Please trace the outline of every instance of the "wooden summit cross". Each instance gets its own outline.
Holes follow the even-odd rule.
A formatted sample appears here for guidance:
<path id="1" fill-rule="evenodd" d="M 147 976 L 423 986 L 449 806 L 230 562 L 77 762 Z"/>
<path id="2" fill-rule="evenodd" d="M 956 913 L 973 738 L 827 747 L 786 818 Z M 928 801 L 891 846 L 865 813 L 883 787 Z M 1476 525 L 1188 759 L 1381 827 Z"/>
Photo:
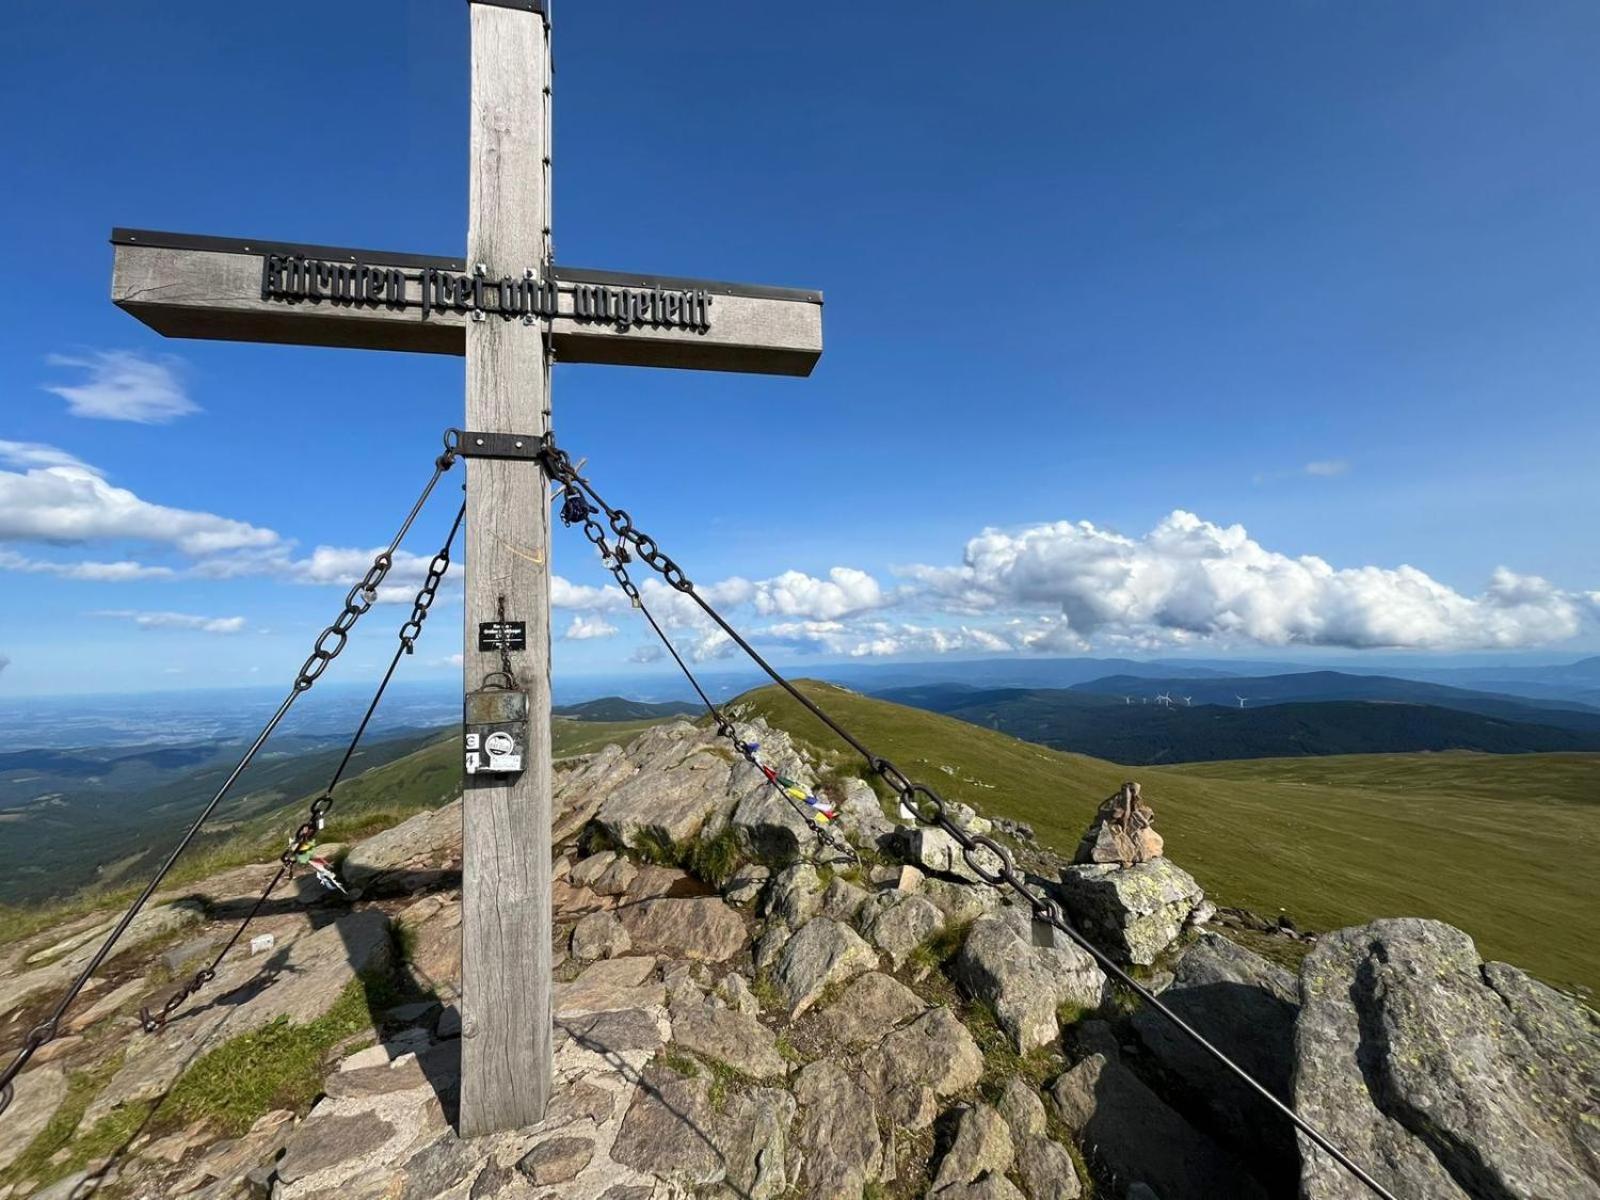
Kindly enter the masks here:
<path id="1" fill-rule="evenodd" d="M 112 300 L 165 336 L 466 355 L 465 431 L 538 437 L 548 430 L 550 360 L 807 375 L 821 353 L 821 295 L 815 292 L 561 268 L 550 260 L 550 32 L 545 0 L 471 0 L 470 206 L 466 256 L 455 258 L 116 229 Z M 518 687 L 528 695 L 527 756 L 520 775 L 468 776 L 463 811 L 463 1034 L 460 1130 L 469 1137 L 538 1122 L 551 1087 L 551 805 L 549 691 L 549 511 L 542 473 L 531 459 L 467 458 L 464 675 L 470 691 L 501 664 L 497 648 L 481 648 L 477 626 L 496 620 L 504 596 L 507 620 L 526 622 L 525 648 L 511 654 Z"/>

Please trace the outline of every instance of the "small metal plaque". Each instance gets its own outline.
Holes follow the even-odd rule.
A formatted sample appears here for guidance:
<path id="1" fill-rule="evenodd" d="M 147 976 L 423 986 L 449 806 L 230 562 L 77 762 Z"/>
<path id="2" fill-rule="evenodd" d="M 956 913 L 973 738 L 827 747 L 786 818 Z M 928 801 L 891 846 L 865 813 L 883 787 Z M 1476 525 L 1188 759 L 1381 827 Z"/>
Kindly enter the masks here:
<path id="1" fill-rule="evenodd" d="M 525 621 L 501 622 L 481 622 L 479 627 L 478 650 L 484 652 L 495 652 L 503 649 L 509 651 L 523 651 L 526 645 Z"/>
<path id="2" fill-rule="evenodd" d="M 465 698 L 465 725 L 470 726 L 496 725 L 518 721 L 526 721 L 528 713 L 527 695 L 519 691 L 485 689 L 468 693 Z M 469 730 L 467 736 L 472 738 L 482 731 Z"/>

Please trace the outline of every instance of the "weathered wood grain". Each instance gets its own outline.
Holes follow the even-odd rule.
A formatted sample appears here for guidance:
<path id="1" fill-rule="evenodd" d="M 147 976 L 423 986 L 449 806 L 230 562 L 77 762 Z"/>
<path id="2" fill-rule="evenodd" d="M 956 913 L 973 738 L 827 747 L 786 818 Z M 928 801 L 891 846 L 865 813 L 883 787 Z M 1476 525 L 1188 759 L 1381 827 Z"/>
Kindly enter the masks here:
<path id="1" fill-rule="evenodd" d="M 462 312 L 434 312 L 425 321 L 417 308 L 391 309 L 381 306 L 340 306 L 329 301 L 288 303 L 261 297 L 261 261 L 241 244 L 238 251 L 178 249 L 156 245 L 115 245 L 111 299 L 121 307 L 165 336 L 331 346 L 460 355 L 466 350 L 465 328 L 473 322 Z M 819 300 L 739 294 L 739 285 L 712 285 L 711 328 L 702 332 L 676 328 L 636 327 L 623 332 L 607 324 L 578 321 L 572 314 L 573 297 L 561 296 L 562 312 L 550 323 L 559 361 L 798 375 L 808 375 L 822 352 L 822 309 Z M 467 259 L 506 274 L 534 264 L 503 251 L 504 257 Z M 505 325 L 509 333 L 537 338 L 539 329 L 491 316 L 489 322 Z M 375 266 L 391 265 L 379 252 L 361 260 Z M 408 295 L 414 302 L 421 294 L 418 282 L 409 280 Z M 583 272 L 555 269 L 562 278 L 583 278 Z"/>
<path id="2" fill-rule="evenodd" d="M 472 690 L 501 665 L 497 654 L 477 650 L 476 624 L 495 619 L 501 596 L 509 619 L 526 621 L 526 650 L 512 655 L 518 685 L 529 697 L 528 749 L 522 774 L 510 777 L 468 776 L 463 809 L 463 1028 L 460 1133 L 467 1137 L 532 1125 L 542 1119 L 551 1084 L 551 798 L 549 655 L 549 513 L 541 468 L 530 462 L 468 460 L 465 570 L 465 686 Z M 540 15 L 505 7 L 475 4 L 470 9 L 472 61 L 468 262 L 545 262 L 545 88 L 548 77 L 548 34 Z M 548 428 L 549 378 L 541 331 L 516 323 L 487 319 L 465 323 L 467 429 L 539 435 Z"/>

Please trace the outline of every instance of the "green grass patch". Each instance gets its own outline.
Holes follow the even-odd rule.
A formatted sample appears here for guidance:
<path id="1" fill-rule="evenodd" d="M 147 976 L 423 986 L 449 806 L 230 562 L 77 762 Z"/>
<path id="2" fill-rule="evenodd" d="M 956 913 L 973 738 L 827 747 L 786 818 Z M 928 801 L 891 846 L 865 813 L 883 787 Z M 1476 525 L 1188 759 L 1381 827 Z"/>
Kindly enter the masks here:
<path id="1" fill-rule="evenodd" d="M 321 1091 L 329 1052 L 355 1034 L 379 1028 L 382 1013 L 403 998 L 388 976 L 351 981 L 327 1014 L 303 1024 L 283 1019 L 229 1041 L 204 1055 L 180 1077 L 157 1111 L 154 1123 L 162 1127 L 209 1120 L 230 1136 L 241 1136 L 261 1115 L 278 1108 L 303 1112 Z"/>
<path id="2" fill-rule="evenodd" d="M 124 1057 L 120 1050 L 96 1066 L 70 1075 L 66 1097 L 45 1127 L 5 1171 L 0 1171 L 0 1188 L 29 1179 L 42 1186 L 84 1169 L 90 1161 L 116 1153 L 136 1136 L 151 1110 L 148 1104 L 129 1104 L 109 1115 L 79 1137 L 78 1130 L 90 1102 L 120 1068 Z M 54 1161 L 61 1152 L 66 1152 L 59 1161 Z"/>
<path id="3" fill-rule="evenodd" d="M 656 1062 L 684 1078 L 696 1078 L 699 1073 L 699 1067 L 695 1059 L 670 1047 L 663 1050 L 656 1058 Z"/>
<path id="4" fill-rule="evenodd" d="M 1423 916 L 1448 922 L 1473 935 L 1483 956 L 1512 962 L 1559 986 L 1600 989 L 1600 941 L 1574 929 L 1569 913 L 1600 911 L 1600 840 L 1593 835 L 1600 804 L 1600 755 L 1575 753 L 1496 755 L 1462 752 L 1246 760 L 1133 768 L 1078 754 L 1052 750 L 951 718 L 805 681 L 798 686 L 903 772 L 984 813 L 1029 823 L 1043 845 L 1069 857 L 1100 802 L 1128 778 L 1140 779 L 1172 859 L 1195 876 L 1218 903 L 1242 906 L 1270 916 L 1287 909 L 1304 928 L 1328 930 L 1387 916 Z M 762 688 L 739 698 L 749 717 L 764 717 L 827 762 L 844 762 L 846 748 L 825 726 L 775 688 Z"/>
<path id="5" fill-rule="evenodd" d="M 678 846 L 671 837 L 654 827 L 643 827 L 635 834 L 629 850 L 634 858 L 650 864 L 673 867 L 678 866 L 686 856 L 685 851 Z"/>
<path id="6" fill-rule="evenodd" d="M 974 1001 L 965 1006 L 961 1016 L 984 1057 L 984 1071 L 978 1085 L 979 1093 L 991 1102 L 996 1101 L 1011 1078 L 1021 1078 L 1037 1091 L 1060 1074 L 1065 1065 L 1064 1057 L 1050 1045 L 1037 1048 L 1026 1054 L 1017 1053 L 1010 1037 L 999 1025 L 992 1007 L 982 1001 Z"/>
<path id="7" fill-rule="evenodd" d="M 941 970 L 956 957 L 964 943 L 972 921 L 950 922 L 915 948 L 908 958 L 908 964 L 916 972 Z"/>
<path id="8" fill-rule="evenodd" d="M 690 848 L 687 858 L 686 868 L 699 879 L 713 887 L 720 889 L 744 863 L 745 857 L 736 831 L 730 824 L 714 836 L 697 839 Z"/>

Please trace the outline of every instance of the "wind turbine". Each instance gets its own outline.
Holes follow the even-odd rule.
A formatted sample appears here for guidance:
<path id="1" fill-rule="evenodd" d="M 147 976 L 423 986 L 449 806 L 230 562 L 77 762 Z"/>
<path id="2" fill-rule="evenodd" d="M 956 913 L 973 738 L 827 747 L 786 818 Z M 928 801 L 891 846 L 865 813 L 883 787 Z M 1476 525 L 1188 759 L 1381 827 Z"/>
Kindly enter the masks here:
<path id="1" fill-rule="evenodd" d="M 1236 700 L 1238 701 L 1238 705 L 1241 709 L 1245 707 L 1246 701 L 1247 698 L 1236 694 Z"/>
<path id="2" fill-rule="evenodd" d="M 1172 704 L 1172 698 L 1170 693 L 1159 693 L 1156 698 L 1157 704 L 1162 704 L 1170 708 Z"/>
<path id="3" fill-rule="evenodd" d="M 1185 696 L 1181 698 L 1186 707 L 1192 706 L 1193 698 L 1192 696 Z"/>
<path id="4" fill-rule="evenodd" d="M 1126 694 L 1124 698 L 1125 702 L 1125 705 L 1131 705 L 1132 696 Z"/>

